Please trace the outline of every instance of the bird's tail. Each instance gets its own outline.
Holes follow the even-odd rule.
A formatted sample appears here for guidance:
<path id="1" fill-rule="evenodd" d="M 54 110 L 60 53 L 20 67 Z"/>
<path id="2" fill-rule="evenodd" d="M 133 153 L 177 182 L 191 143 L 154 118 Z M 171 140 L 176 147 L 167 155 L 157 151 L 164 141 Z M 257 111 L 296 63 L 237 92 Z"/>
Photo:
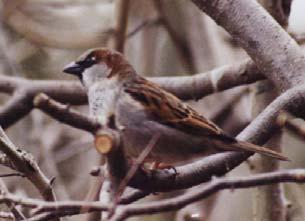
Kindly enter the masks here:
<path id="1" fill-rule="evenodd" d="M 280 153 L 272 150 L 268 148 L 256 145 L 248 142 L 243 141 L 239 141 L 235 144 L 234 145 L 235 147 L 240 150 L 242 149 L 243 150 L 257 153 L 274 158 L 285 161 L 289 161 L 289 158 L 288 158 Z"/>

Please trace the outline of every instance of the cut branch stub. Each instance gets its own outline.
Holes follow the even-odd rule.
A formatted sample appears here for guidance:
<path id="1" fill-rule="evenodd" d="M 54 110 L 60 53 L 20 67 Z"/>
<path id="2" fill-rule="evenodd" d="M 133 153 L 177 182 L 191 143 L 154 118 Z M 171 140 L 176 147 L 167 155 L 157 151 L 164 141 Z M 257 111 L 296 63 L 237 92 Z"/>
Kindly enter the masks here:
<path id="1" fill-rule="evenodd" d="M 102 154 L 110 154 L 108 153 L 115 151 L 118 146 L 120 142 L 120 137 L 118 132 L 114 130 L 108 128 L 105 128 L 98 130 L 94 137 L 94 141 L 95 147 L 98 152 Z"/>

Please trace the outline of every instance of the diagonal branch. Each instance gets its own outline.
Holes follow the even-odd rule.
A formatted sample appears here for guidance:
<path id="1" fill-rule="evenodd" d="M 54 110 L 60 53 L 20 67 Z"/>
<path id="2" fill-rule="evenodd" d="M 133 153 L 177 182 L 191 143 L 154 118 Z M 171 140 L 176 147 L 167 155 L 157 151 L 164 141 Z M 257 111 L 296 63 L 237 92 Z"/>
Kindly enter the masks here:
<path id="1" fill-rule="evenodd" d="M 97 122 L 92 119 L 81 114 L 75 111 L 70 109 L 68 105 L 64 105 L 58 102 L 57 102 L 46 95 L 44 94 L 38 94 L 34 99 L 34 105 L 35 107 L 40 109 L 47 114 L 61 122 L 67 124 L 76 128 L 81 129 L 94 134 L 100 127 L 101 125 Z"/>
<path id="2" fill-rule="evenodd" d="M 246 1 L 242 0 L 220 0 L 216 1 L 202 0 L 191 0 L 201 10 L 206 13 L 220 25 L 227 30 L 238 43 L 249 55 L 257 65 L 258 67 L 275 86 L 282 91 L 286 90 L 294 86 L 304 83 L 305 64 L 304 55 L 301 49 L 293 39 L 289 35 L 272 17 L 257 1 L 253 0 Z"/>
<path id="3" fill-rule="evenodd" d="M 47 178 L 42 172 L 35 161 L 32 155 L 22 150 L 15 147 L 12 142 L 6 139 L 3 131 L 1 131 L 2 135 L 0 137 L 0 150 L 7 155 L 13 163 L 16 170 L 20 172 L 32 182 L 32 183 L 37 189 L 45 200 L 50 201 L 55 201 L 55 196 L 50 182 Z"/>

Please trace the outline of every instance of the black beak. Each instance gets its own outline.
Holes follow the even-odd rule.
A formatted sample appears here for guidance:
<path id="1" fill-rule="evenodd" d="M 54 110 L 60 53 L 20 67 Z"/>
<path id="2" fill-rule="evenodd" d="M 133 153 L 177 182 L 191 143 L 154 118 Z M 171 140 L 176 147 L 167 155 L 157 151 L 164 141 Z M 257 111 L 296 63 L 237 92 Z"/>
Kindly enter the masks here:
<path id="1" fill-rule="evenodd" d="M 79 64 L 73 62 L 69 64 L 63 69 L 64 74 L 65 73 L 71 74 L 73 75 L 80 76 L 84 70 L 84 68 Z"/>

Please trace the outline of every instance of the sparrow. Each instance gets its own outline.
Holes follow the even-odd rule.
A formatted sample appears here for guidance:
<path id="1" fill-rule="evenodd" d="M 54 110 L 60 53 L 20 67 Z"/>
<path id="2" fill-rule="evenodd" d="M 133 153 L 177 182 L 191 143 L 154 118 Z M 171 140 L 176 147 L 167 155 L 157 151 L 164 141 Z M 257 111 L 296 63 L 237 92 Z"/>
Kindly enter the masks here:
<path id="1" fill-rule="evenodd" d="M 88 97 L 90 111 L 90 115 L 96 118 L 102 125 L 106 125 L 113 128 L 119 128 L 122 138 L 125 152 L 128 157 L 133 158 L 137 157 L 144 149 L 155 134 L 160 134 L 159 139 L 150 153 L 147 160 L 173 165 L 181 164 L 197 158 L 226 151 L 241 151 L 253 153 L 257 153 L 281 160 L 288 160 L 288 158 L 273 150 L 247 142 L 238 140 L 234 137 L 227 134 L 220 128 L 212 122 L 197 112 L 174 95 L 161 88 L 161 87 L 137 74 L 133 67 L 124 57 L 121 53 L 105 48 L 98 48 L 88 50 L 75 61 L 71 63 L 64 68 L 63 72 L 77 76 L 86 90 Z"/>

